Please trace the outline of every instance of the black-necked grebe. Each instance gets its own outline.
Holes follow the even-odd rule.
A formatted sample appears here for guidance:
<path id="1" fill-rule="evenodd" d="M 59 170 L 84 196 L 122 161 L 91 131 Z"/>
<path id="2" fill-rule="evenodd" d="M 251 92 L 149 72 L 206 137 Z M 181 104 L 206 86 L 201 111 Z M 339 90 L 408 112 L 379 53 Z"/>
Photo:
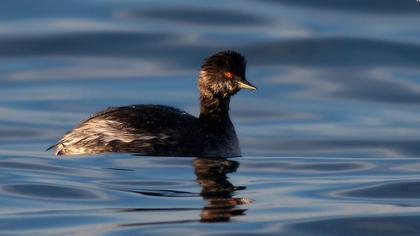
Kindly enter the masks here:
<path id="1" fill-rule="evenodd" d="M 202 66 L 199 74 L 198 85 L 200 96 L 200 114 L 197 118 L 185 112 L 168 106 L 156 105 L 136 105 L 121 107 L 109 108 L 92 116 L 67 133 L 54 145 L 48 149 L 56 147 L 56 155 L 91 154 L 106 152 L 126 152 L 141 153 L 146 155 L 189 156 L 208 157 L 212 156 L 225 157 L 240 156 L 240 148 L 234 127 L 229 117 L 229 109 L 230 97 L 235 94 L 241 89 L 255 90 L 256 88 L 245 79 L 246 62 L 244 57 L 235 51 L 224 51 L 215 54 L 206 59 Z"/>

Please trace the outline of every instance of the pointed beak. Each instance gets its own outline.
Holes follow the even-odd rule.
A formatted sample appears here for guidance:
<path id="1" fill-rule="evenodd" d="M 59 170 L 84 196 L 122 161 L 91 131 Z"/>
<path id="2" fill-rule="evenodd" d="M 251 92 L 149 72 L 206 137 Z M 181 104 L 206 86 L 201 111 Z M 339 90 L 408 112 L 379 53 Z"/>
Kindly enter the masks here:
<path id="1" fill-rule="evenodd" d="M 237 81 L 239 88 L 243 89 L 252 90 L 257 90 L 257 88 L 249 82 L 247 80 L 243 79 L 244 80 L 239 80 Z"/>

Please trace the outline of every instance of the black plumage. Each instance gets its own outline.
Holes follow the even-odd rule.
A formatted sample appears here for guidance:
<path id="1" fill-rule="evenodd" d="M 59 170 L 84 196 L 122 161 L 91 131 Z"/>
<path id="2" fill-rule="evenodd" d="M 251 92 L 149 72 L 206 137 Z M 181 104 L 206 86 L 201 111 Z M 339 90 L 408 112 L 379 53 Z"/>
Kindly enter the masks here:
<path id="1" fill-rule="evenodd" d="M 58 142 L 50 148 L 56 147 L 56 155 L 89 154 L 108 152 L 126 152 L 139 153 L 147 155 L 194 156 L 205 157 L 214 156 L 223 157 L 240 156 L 240 148 L 234 127 L 229 117 L 229 109 L 230 97 L 235 94 L 242 88 L 253 90 L 257 89 L 245 79 L 245 71 L 246 65 L 245 58 L 237 52 L 229 51 L 224 51 L 215 54 L 206 59 L 201 68 L 198 83 L 200 94 L 200 114 L 198 118 L 178 109 L 172 107 L 159 105 L 138 105 L 110 108 L 96 114 L 65 134 Z"/>

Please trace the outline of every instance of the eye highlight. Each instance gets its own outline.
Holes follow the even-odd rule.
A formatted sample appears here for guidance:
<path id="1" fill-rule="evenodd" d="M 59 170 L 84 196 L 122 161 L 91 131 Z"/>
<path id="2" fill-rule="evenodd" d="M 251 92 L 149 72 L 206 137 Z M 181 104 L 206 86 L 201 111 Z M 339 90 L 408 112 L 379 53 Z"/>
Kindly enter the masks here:
<path id="1" fill-rule="evenodd" d="M 228 72 L 224 72 L 225 77 L 229 79 L 232 79 L 233 78 L 233 74 L 232 73 L 227 71 Z"/>

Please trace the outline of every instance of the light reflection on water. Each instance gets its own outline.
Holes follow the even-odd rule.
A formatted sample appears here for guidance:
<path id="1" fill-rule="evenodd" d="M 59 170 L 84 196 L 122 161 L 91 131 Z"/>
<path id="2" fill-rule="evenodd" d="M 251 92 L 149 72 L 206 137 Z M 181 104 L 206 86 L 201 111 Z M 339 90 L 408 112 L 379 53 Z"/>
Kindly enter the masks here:
<path id="1" fill-rule="evenodd" d="M 420 59 L 420 5 L 414 0 L 293 1 L 281 0 L 218 1 L 212 6 L 206 1 L 158 1 L 151 3 L 131 1 L 20 1 L 4 0 L 0 12 L 0 234 L 104 234 L 121 235 L 140 234 L 204 234 L 335 235 L 417 235 L 420 231 L 418 224 L 420 199 L 419 178 L 420 91 L 418 66 Z M 194 114 L 198 114 L 196 84 L 197 69 L 205 56 L 225 48 L 237 49 L 248 58 L 248 79 L 260 88 L 256 94 L 241 92 L 232 99 L 231 113 L 241 144 L 244 157 L 232 159 L 157 158 L 115 154 L 70 158 L 57 158 L 43 151 L 67 130 L 90 114 L 106 107 L 139 103 L 153 103 L 173 105 Z"/>

